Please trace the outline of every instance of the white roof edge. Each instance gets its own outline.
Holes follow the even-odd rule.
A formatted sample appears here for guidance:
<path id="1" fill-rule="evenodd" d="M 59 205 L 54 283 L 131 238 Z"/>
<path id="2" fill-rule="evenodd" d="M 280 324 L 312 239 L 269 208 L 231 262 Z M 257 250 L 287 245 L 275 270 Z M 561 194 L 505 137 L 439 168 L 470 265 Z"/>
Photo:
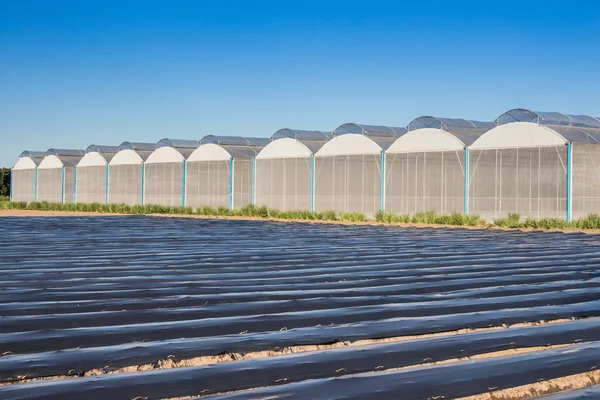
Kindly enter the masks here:
<path id="1" fill-rule="evenodd" d="M 564 137 L 550 127 L 528 122 L 517 122 L 500 125 L 485 133 L 474 142 L 469 148 L 474 150 L 479 149 L 495 149 L 525 147 L 539 147 L 565 145 L 568 141 Z"/>
<path id="2" fill-rule="evenodd" d="M 263 148 L 256 157 L 256 159 L 267 159 L 290 158 L 303 158 L 310 157 L 313 153 L 304 143 L 292 138 L 281 138 L 273 141 Z"/>
<path id="3" fill-rule="evenodd" d="M 62 161 L 61 161 L 59 157 L 53 155 L 49 155 L 44 158 L 40 163 L 40 164 L 37 169 L 51 169 L 60 168 L 64 167 L 64 165 Z"/>
<path id="4" fill-rule="evenodd" d="M 179 151 L 172 147 L 162 147 L 155 150 L 148 158 L 145 163 L 147 164 L 160 163 L 171 163 L 182 162 L 186 159 Z"/>
<path id="5" fill-rule="evenodd" d="M 360 155 L 381 154 L 382 148 L 367 136 L 356 134 L 343 134 L 335 137 L 323 145 L 315 155 L 316 157 L 344 155 Z"/>
<path id="6" fill-rule="evenodd" d="M 221 146 L 213 143 L 201 144 L 196 150 L 195 149 L 192 153 L 188 158 L 187 162 L 208 161 L 219 161 L 228 160 L 232 158 L 231 154 Z"/>
<path id="7" fill-rule="evenodd" d="M 91 152 L 84 155 L 77 165 L 78 168 L 82 167 L 99 166 L 105 166 L 109 164 L 106 159 L 101 153 L 97 152 Z"/>
<path id="8" fill-rule="evenodd" d="M 13 170 L 29 170 L 37 168 L 37 164 L 29 157 L 22 157 L 20 158 L 19 158 L 15 165 L 14 164 Z"/>
<path id="9" fill-rule="evenodd" d="M 125 149 L 115 154 L 109 163 L 110 166 L 125 165 L 139 165 L 144 163 L 142 158 L 135 150 Z"/>
<path id="10" fill-rule="evenodd" d="M 422 128 L 410 131 L 399 138 L 386 150 L 386 153 L 426 152 L 443 151 L 455 151 L 464 149 L 466 146 L 464 142 L 452 134 L 444 130 L 435 128 Z"/>

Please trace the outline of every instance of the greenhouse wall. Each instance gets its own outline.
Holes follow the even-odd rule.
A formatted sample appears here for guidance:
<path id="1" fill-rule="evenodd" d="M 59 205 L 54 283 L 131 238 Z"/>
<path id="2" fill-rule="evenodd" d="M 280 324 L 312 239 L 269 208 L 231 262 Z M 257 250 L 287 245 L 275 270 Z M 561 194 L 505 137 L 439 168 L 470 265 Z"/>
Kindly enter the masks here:
<path id="1" fill-rule="evenodd" d="M 118 165 L 109 165 L 109 191 L 108 202 L 111 204 L 118 204 L 139 205 L 142 201 L 142 187 L 142 164 L 122 164 Z"/>
<path id="2" fill-rule="evenodd" d="M 600 213 L 600 144 L 594 144 L 574 143 L 572 146 L 572 177 L 571 181 L 572 193 L 572 218 L 576 219 L 584 217 L 591 213 Z"/>
<path id="3" fill-rule="evenodd" d="M 74 177 L 74 167 L 64 167 L 64 187 L 63 184 L 63 168 L 38 169 L 38 174 L 37 201 L 41 202 L 64 203 L 73 203 Z"/>
<path id="4" fill-rule="evenodd" d="M 567 145 L 560 146 L 470 150 L 469 169 L 469 211 L 487 220 L 506 216 L 510 213 L 518 213 L 523 217 L 541 218 L 548 217 L 565 219 L 566 212 Z"/>
<path id="5" fill-rule="evenodd" d="M 183 187 L 182 182 L 183 166 L 183 162 L 170 162 L 168 163 L 149 163 L 145 164 L 145 185 L 144 204 L 151 204 L 167 206 L 182 206 L 182 191 Z"/>
<path id="6" fill-rule="evenodd" d="M 419 152 L 409 153 L 387 153 L 385 161 L 385 211 L 394 213 L 409 214 L 431 211 L 438 213 L 464 212 L 464 150 L 460 151 Z"/>
<path id="7" fill-rule="evenodd" d="M 76 174 L 76 195 L 75 202 L 80 203 L 100 203 L 104 204 L 106 201 L 106 179 L 107 171 L 106 166 L 87 166 L 83 167 L 77 167 Z"/>
<path id="8" fill-rule="evenodd" d="M 230 160 L 213 160 L 211 161 L 189 161 L 186 166 L 186 206 L 195 208 L 207 206 L 210 207 L 223 207 L 228 208 L 230 199 L 229 193 L 230 179 Z"/>
<path id="9" fill-rule="evenodd" d="M 238 209 L 252 204 L 252 159 L 233 159 L 233 179 L 232 202 L 233 209 Z"/>
<path id="10" fill-rule="evenodd" d="M 35 199 L 35 179 L 36 169 L 32 168 L 33 169 L 12 169 L 12 201 L 21 202 L 33 202 Z"/>
<path id="11" fill-rule="evenodd" d="M 309 210 L 311 206 L 311 157 L 300 157 L 296 158 L 288 158 L 256 159 L 256 167 L 255 200 L 257 205 L 280 210 Z"/>
<path id="12" fill-rule="evenodd" d="M 314 209 L 319 212 L 330 210 L 338 212 L 361 212 L 372 218 L 380 209 L 381 191 L 380 179 L 381 169 L 381 154 L 321 156 L 315 158 L 315 176 Z"/>

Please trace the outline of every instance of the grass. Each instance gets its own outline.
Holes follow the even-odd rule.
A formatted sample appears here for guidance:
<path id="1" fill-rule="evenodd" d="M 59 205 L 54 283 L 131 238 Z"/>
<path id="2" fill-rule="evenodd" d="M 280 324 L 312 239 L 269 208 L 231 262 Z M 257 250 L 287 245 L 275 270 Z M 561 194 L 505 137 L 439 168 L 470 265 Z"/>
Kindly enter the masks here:
<path id="1" fill-rule="evenodd" d="M 229 216 L 291 220 L 299 220 L 364 222 L 369 220 L 364 213 L 356 212 L 342 212 L 338 214 L 334 211 L 312 212 L 304 210 L 292 210 L 284 211 L 249 205 L 235 210 L 230 210 L 225 207 L 201 207 L 194 209 L 190 207 L 172 207 L 157 205 L 131 206 L 124 204 L 102 204 L 98 203 L 86 204 L 63 204 L 44 202 L 9 202 L 8 198 L 0 197 L 0 210 L 30 210 L 55 211 L 88 212 L 143 215 L 151 214 L 191 215 L 214 216 Z M 377 222 L 389 224 L 413 224 L 492 227 L 545 229 L 544 230 L 573 228 L 586 230 L 595 229 L 600 229 L 600 215 L 592 214 L 569 223 L 559 218 L 522 219 L 520 214 L 512 213 L 505 217 L 495 219 L 492 224 L 488 224 L 476 215 L 465 215 L 460 213 L 438 214 L 432 211 L 409 214 L 398 214 L 380 211 L 374 216 Z"/>

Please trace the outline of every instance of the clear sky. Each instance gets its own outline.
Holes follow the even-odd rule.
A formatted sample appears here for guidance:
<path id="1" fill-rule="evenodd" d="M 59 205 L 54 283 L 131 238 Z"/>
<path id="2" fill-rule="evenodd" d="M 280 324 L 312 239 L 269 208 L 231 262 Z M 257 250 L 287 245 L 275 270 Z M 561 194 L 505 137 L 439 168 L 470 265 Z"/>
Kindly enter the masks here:
<path id="1" fill-rule="evenodd" d="M 155 142 L 164 137 L 196 140 L 207 134 L 238 135 L 268 137 L 281 128 L 332 130 L 344 122 L 404 126 L 417 116 L 426 115 L 492 120 L 504 111 L 517 107 L 600 116 L 600 1 L 409 1 L 236 1 L 220 0 L 172 1 L 84 0 L 66 1 L 0 0 L 0 166 L 11 166 L 23 149 L 44 151 L 49 148 L 84 148 L 91 144 L 119 144 L 124 141 Z"/>

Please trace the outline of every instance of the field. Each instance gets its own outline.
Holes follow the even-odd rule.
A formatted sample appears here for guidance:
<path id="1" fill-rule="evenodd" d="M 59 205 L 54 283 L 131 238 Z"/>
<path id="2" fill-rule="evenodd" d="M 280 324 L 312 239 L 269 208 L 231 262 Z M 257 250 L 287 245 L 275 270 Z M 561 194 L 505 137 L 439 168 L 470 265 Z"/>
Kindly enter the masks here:
<path id="1" fill-rule="evenodd" d="M 126 216 L 70 217 L 5 217 L 0 219 L 0 399 L 181 399 L 205 397 L 223 399 L 245 398 L 326 399 L 522 399 L 548 394 L 548 399 L 577 399 L 600 394 L 600 323 L 600 236 L 575 233 L 337 225 Z"/>

